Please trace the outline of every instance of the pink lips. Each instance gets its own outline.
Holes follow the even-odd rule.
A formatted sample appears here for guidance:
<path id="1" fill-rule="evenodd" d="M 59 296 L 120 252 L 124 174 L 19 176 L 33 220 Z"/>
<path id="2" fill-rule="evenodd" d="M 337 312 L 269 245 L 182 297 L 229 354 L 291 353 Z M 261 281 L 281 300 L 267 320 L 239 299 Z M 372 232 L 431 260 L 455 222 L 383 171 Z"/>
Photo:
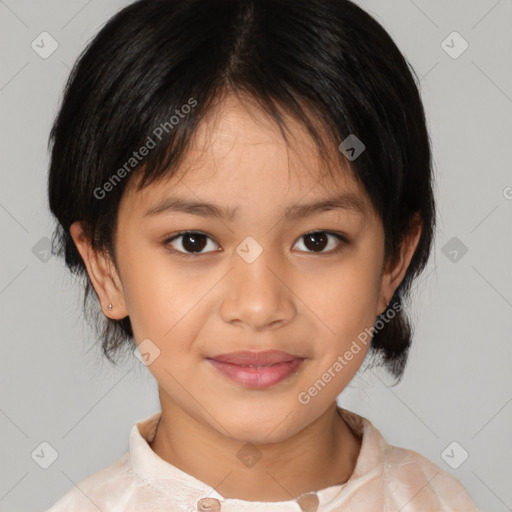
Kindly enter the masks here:
<path id="1" fill-rule="evenodd" d="M 233 380 L 246 387 L 256 389 L 260 389 L 269 387 L 285 379 L 298 369 L 304 358 L 280 351 L 274 350 L 269 351 L 253 352 L 247 351 L 230 353 L 212 357 L 207 359 L 210 363 L 222 373 Z"/>

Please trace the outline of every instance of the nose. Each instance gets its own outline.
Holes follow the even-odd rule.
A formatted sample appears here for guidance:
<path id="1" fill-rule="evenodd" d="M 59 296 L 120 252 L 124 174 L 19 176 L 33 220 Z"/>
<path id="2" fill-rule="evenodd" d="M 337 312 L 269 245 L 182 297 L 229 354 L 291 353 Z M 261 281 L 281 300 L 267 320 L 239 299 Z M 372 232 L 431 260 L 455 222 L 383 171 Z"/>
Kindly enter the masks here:
<path id="1" fill-rule="evenodd" d="M 291 273 L 286 268 L 286 263 L 269 249 L 264 249 L 252 239 L 245 244 L 241 244 L 232 258 L 232 269 L 226 277 L 223 292 L 224 296 L 220 310 L 223 320 L 234 325 L 246 326 L 254 330 L 263 330 L 276 328 L 290 322 L 297 313 L 295 298 L 291 281 Z"/>

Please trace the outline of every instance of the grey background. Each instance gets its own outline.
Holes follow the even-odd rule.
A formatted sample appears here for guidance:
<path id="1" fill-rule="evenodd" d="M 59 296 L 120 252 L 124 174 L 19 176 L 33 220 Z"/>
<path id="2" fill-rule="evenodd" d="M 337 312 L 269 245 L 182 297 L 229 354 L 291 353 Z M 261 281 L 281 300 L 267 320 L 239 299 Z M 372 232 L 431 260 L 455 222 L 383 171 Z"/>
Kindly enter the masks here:
<path id="1" fill-rule="evenodd" d="M 418 451 L 461 480 L 483 512 L 512 511 L 512 387 L 511 383 L 512 253 L 512 168 L 511 164 L 512 104 L 512 0 L 434 0 L 369 0 L 357 2 L 384 25 L 421 77 L 421 86 L 433 144 L 440 222 L 433 254 L 429 266 L 415 287 L 412 317 L 416 323 L 414 345 L 403 383 L 393 388 L 386 387 L 389 380 L 382 372 L 361 372 L 339 398 L 339 404 L 368 417 L 390 443 Z M 79 290 L 59 260 L 45 257 L 45 248 L 53 226 L 47 207 L 46 184 L 48 158 L 46 147 L 48 134 L 69 69 L 86 42 L 111 15 L 128 2 L 119 0 L 50 0 L 44 1 L 0 0 L 0 153 L 1 157 L 0 220 L 1 231 L 0 302 L 3 356 L 0 360 L 0 511 L 44 511 L 80 480 L 118 459 L 127 451 L 129 431 L 133 423 L 160 409 L 155 381 L 136 358 L 115 371 L 105 362 L 82 317 Z M 43 30 L 49 32 L 60 46 L 51 56 L 44 60 L 30 46 Z M 30 455 L 44 440 L 54 447 L 59 457 L 48 469 L 42 469 Z M 453 440 L 459 444 L 450 455 L 453 462 L 466 450 L 470 458 L 453 470 L 440 455 Z M 446 38 L 456 30 L 470 45 L 457 59 L 445 52 L 446 45 L 461 49 L 461 40 Z"/>

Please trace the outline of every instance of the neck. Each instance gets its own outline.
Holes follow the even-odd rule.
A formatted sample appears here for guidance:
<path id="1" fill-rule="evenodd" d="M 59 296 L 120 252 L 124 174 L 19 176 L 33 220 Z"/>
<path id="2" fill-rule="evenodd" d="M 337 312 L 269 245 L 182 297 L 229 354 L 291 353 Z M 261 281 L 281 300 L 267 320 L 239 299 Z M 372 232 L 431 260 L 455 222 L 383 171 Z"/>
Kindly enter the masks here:
<path id="1" fill-rule="evenodd" d="M 170 399 L 164 399 L 161 392 L 162 415 L 154 439 L 149 445 L 159 457 L 213 488 L 226 499 L 231 498 L 249 501 L 285 501 L 293 499 L 306 492 L 319 490 L 346 482 L 352 473 L 359 453 L 361 442 L 352 432 L 338 413 L 335 401 L 320 417 L 305 428 L 282 442 L 265 444 L 252 444 L 228 438 L 210 427 L 193 419 Z"/>

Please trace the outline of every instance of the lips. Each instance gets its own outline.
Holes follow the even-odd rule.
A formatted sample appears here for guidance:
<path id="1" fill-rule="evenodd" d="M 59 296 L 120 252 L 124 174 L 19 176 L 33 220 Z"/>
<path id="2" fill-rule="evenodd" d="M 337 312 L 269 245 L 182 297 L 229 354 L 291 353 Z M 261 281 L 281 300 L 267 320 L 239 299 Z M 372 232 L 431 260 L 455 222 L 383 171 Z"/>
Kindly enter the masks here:
<path id="1" fill-rule="evenodd" d="M 291 361 L 298 359 L 302 359 L 302 357 L 281 351 L 274 350 L 256 352 L 252 351 L 242 351 L 229 353 L 216 356 L 209 358 L 217 361 L 240 366 L 268 366 L 280 363 Z"/>
<path id="2" fill-rule="evenodd" d="M 213 358 L 207 358 L 208 362 L 222 374 L 230 380 L 247 388 L 258 389 L 262 389 L 267 388 L 287 379 L 297 372 L 301 366 L 305 358 L 284 352 L 272 350 L 273 351 L 255 352 L 236 352 L 220 355 Z"/>

